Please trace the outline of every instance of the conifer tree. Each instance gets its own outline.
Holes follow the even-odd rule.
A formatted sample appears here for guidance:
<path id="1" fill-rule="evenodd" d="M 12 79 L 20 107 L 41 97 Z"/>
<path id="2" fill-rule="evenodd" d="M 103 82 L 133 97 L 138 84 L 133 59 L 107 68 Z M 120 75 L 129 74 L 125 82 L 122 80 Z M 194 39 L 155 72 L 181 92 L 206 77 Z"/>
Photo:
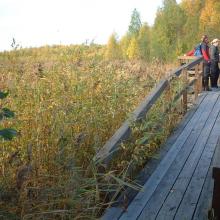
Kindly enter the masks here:
<path id="1" fill-rule="evenodd" d="M 122 53 L 123 58 L 134 59 L 138 59 L 140 56 L 139 45 L 139 41 L 138 39 L 140 30 L 142 26 L 139 11 L 138 13 L 137 9 L 134 9 L 131 16 L 131 20 L 129 25 L 127 34 L 124 36 L 122 38 L 120 42 L 120 46 Z"/>
<path id="2" fill-rule="evenodd" d="M 134 9 L 132 13 L 131 18 L 130 24 L 128 30 L 128 34 L 131 38 L 135 36 L 136 37 L 138 36 L 139 32 L 140 29 L 142 25 L 139 12 L 138 13 L 137 9 Z"/>

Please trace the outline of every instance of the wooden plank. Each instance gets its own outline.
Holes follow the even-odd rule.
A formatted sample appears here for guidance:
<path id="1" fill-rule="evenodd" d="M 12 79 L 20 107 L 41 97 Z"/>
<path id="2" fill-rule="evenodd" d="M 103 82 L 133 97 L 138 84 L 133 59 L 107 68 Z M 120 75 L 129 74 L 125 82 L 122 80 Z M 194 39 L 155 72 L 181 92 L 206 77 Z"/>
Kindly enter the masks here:
<path id="1" fill-rule="evenodd" d="M 212 117 L 209 116 L 205 126 L 200 135 L 195 146 L 194 147 L 181 172 L 171 190 L 159 213 L 157 218 L 162 220 L 164 216 L 168 219 L 173 219 L 180 203 L 181 203 L 183 197 L 185 192 L 199 161 L 206 145 L 206 143 L 212 130 L 212 128 L 215 122 L 219 112 L 220 106 L 220 101 L 218 101 L 214 107 L 213 111 L 211 113 Z M 206 164 L 211 162 L 209 161 L 205 156 L 204 160 L 208 160 L 208 162 L 202 164 L 208 165 Z M 200 172 L 203 173 L 204 169 Z M 207 173 L 206 171 L 205 175 L 205 177 Z M 210 153 L 213 154 L 213 152 Z M 200 182 L 200 177 L 199 180 Z"/>
<path id="2" fill-rule="evenodd" d="M 197 64 L 201 63 L 203 60 L 203 58 L 201 57 L 199 57 L 189 63 L 183 65 L 176 69 L 177 70 L 171 71 L 170 75 L 173 75 L 180 76 L 181 73 L 183 69 L 191 69 L 193 67 Z"/>
<path id="3" fill-rule="evenodd" d="M 195 67 L 196 64 L 203 64 L 203 58 L 202 57 L 195 60 L 195 61 L 190 63 L 187 65 L 187 69 L 191 69 L 191 68 Z"/>
<path id="4" fill-rule="evenodd" d="M 190 81 L 190 83 L 175 95 L 173 99 L 173 102 L 176 102 L 186 90 L 188 90 L 190 87 L 191 86 L 196 82 L 196 79 L 192 79 L 194 80 Z"/>
<path id="5" fill-rule="evenodd" d="M 130 134 L 131 131 L 129 125 L 130 122 L 133 121 L 141 119 L 146 114 L 144 111 L 149 111 L 140 106 L 140 108 L 135 110 L 132 116 L 132 120 L 130 119 L 125 122 L 119 130 L 119 134 L 121 134 L 118 136 L 116 134 L 116 138 L 112 137 L 113 145 L 112 145 L 113 147 L 110 146 L 109 142 L 107 142 L 103 149 L 100 150 L 97 155 L 93 158 L 96 163 L 100 163 L 101 162 L 106 164 L 107 165 L 110 161 L 112 159 L 113 155 L 117 150 L 118 147 L 122 141 L 127 139 L 127 138 Z M 188 63 L 186 66 L 190 67 L 190 65 L 196 65 L 197 62 L 200 62 L 198 58 L 197 60 L 193 61 L 188 65 Z M 168 81 L 173 79 L 175 74 L 177 76 L 178 70 L 179 72 L 181 68 L 176 71 L 176 73 L 174 70 L 174 75 L 169 77 Z M 118 142 L 117 141 L 117 137 L 121 135 L 122 135 Z M 151 105 L 149 105 L 149 110 L 150 109 L 153 104 Z M 142 111 L 142 108 L 143 109 L 145 110 Z M 117 212 L 120 213 L 120 212 L 121 211 Z M 162 93 L 164 90 L 161 92 Z M 114 143 L 115 140 L 115 145 Z M 100 156 L 101 154 L 101 158 Z"/>
<path id="6" fill-rule="evenodd" d="M 153 105 L 158 99 L 164 91 L 169 85 L 169 84 L 168 80 L 162 80 L 150 95 L 145 98 L 145 99 L 133 113 L 132 116 L 133 121 L 136 121 L 143 118 Z"/>
<path id="7" fill-rule="evenodd" d="M 140 219 L 145 219 L 147 215 L 148 220 L 149 219 L 155 219 L 157 215 L 163 204 L 170 192 L 174 192 L 174 190 L 172 190 L 173 185 L 175 182 L 180 172 L 192 150 L 199 137 L 204 126 L 217 99 L 217 95 L 210 100 L 209 98 L 206 98 L 206 102 L 205 102 L 203 107 L 204 107 L 203 112 L 195 123 L 194 128 L 191 133 L 184 145 L 182 147 L 181 151 L 179 152 L 172 165 L 164 177 L 161 181 L 154 193 L 146 205 L 139 218 Z M 205 107 L 209 102 L 210 108 L 211 109 L 206 109 Z M 176 193 L 181 193 L 181 191 L 177 191 L 175 190 Z M 172 206 L 171 209 L 172 210 L 174 206 Z"/>
<path id="8" fill-rule="evenodd" d="M 157 218 L 158 219 L 163 219 L 164 215 L 167 219 L 173 219 L 178 208 L 181 202 L 185 192 L 194 172 L 198 162 L 199 162 L 200 158 L 205 146 L 208 136 L 205 134 L 209 134 L 212 128 L 214 121 L 215 123 L 216 115 L 213 123 L 207 123 L 210 125 L 204 129 L 199 138 L 197 143 L 189 157 L 184 167 L 176 181 L 164 203 L 162 208 L 161 209 Z M 201 181 L 202 182 L 201 178 L 198 178 L 197 181 Z M 207 158 L 204 158 L 208 160 L 206 164 L 210 162 Z M 204 168 L 204 170 L 202 171 L 205 171 L 205 176 L 207 173 Z M 191 192 L 194 193 L 195 191 Z"/>
<path id="9" fill-rule="evenodd" d="M 202 91 L 203 89 L 202 76 L 203 76 L 203 63 L 202 61 L 199 65 L 199 70 L 200 72 L 201 70 L 202 74 L 199 75 L 199 81 L 198 79 L 199 85 L 199 91 Z"/>
<path id="10" fill-rule="evenodd" d="M 162 146 L 159 152 L 160 153 L 157 153 L 156 157 L 151 159 L 140 173 L 138 176 L 136 181 L 140 184 L 143 185 L 150 176 L 154 171 L 160 162 L 169 150 L 170 148 L 175 142 L 178 137 L 189 122 L 193 116 L 195 112 L 199 107 L 199 106 L 204 99 L 206 95 L 207 94 L 203 94 L 199 96 L 194 105 L 187 113 L 183 118 L 179 125 L 177 127 L 173 132 L 171 136 L 167 139 L 166 143 Z M 118 207 L 111 207 L 107 209 L 105 213 L 101 218 L 101 220 L 106 220 L 119 219 L 119 218 L 122 214 L 124 210 L 123 208 L 122 210 L 123 198 L 123 193 L 116 203 L 121 205 L 121 207 L 117 206 Z M 128 196 L 129 200 L 131 200 L 136 196 L 137 192 L 137 191 L 130 189 L 129 188 L 126 192 L 127 197 Z"/>
<path id="11" fill-rule="evenodd" d="M 187 111 L 187 90 L 184 90 L 183 95 L 182 101 L 183 103 L 183 112 L 186 113 Z M 183 78 L 183 82 L 186 87 L 188 85 L 187 80 L 188 80 L 187 75 L 186 69 L 183 69 L 182 72 Z"/>
<path id="12" fill-rule="evenodd" d="M 196 67 L 195 70 L 191 70 L 193 69 L 187 71 L 188 75 L 191 76 L 195 76 L 196 72 Z M 197 66 L 197 65 L 196 64 L 196 66 Z"/>
<path id="13" fill-rule="evenodd" d="M 194 105 L 186 114 L 183 118 L 179 125 L 178 126 L 173 132 L 171 136 L 169 137 L 164 145 L 164 149 L 169 148 L 174 144 L 178 137 L 182 132 L 186 126 L 192 118 L 193 116 L 200 106 L 200 105 L 204 100 L 204 98 L 208 95 L 203 93 L 196 101 Z M 175 100 L 179 99 L 175 95 L 174 100 Z M 181 94 L 179 94 L 179 97 L 180 97 Z"/>
<path id="14" fill-rule="evenodd" d="M 208 173 L 206 177 L 205 183 L 202 190 L 198 203 L 195 209 L 195 213 L 193 219 L 194 220 L 207 220 L 208 218 L 208 211 L 211 207 L 212 199 L 212 195 L 214 184 L 213 180 L 212 179 L 212 171 L 209 167 L 209 169 Z"/>
<path id="15" fill-rule="evenodd" d="M 142 118 L 143 118 L 152 106 L 160 96 L 168 85 L 168 81 L 172 79 L 174 75 L 179 76 L 180 75 L 182 70 L 191 68 L 192 67 L 201 62 L 204 59 L 198 58 L 197 58 L 191 62 L 190 63 L 178 68 L 170 73 L 170 78 L 168 79 L 162 80 L 159 84 L 148 97 L 145 98 L 145 99 L 135 111 L 131 114 L 131 118 L 125 121 L 122 125 L 115 133 L 98 152 L 94 157 L 93 159 L 96 164 L 100 163 L 108 165 L 108 164 L 111 160 L 113 156 L 117 151 L 120 144 L 130 136 L 131 130 L 129 126 L 131 122 L 133 122 Z"/>
<path id="16" fill-rule="evenodd" d="M 196 83 L 194 85 L 195 99 L 198 97 L 199 91 L 199 82 L 198 84 L 199 76 L 199 65 L 196 65 L 195 70 L 195 75 Z"/>
<path id="17" fill-rule="evenodd" d="M 184 219 L 190 219 L 192 218 L 199 198 L 205 179 L 207 175 L 208 171 L 217 143 L 220 133 L 220 114 L 219 116 L 212 131 L 210 135 L 204 151 L 197 167 L 194 173 L 186 192 L 176 214 L 175 219 L 180 219 L 180 217 Z M 220 108 L 218 104 L 218 112 Z"/>
<path id="18" fill-rule="evenodd" d="M 213 167 L 220 167 L 220 138 L 219 138 L 217 143 L 213 159 L 211 166 L 212 166 L 211 169 L 211 171 Z"/>
<path id="19" fill-rule="evenodd" d="M 198 203 L 195 210 L 193 220 L 207 220 L 208 218 L 208 212 L 211 208 L 212 204 L 212 198 L 213 192 L 214 182 L 212 178 L 212 168 L 215 167 L 220 167 L 220 138 L 218 138 L 218 141 L 215 150 L 214 155 L 212 160 L 211 165 L 209 168 L 208 174 L 206 177 L 205 183 L 200 196 L 199 199 Z"/>
<path id="20" fill-rule="evenodd" d="M 197 58 L 197 56 L 178 56 L 178 59 L 185 60 L 193 60 Z"/>
<path id="21" fill-rule="evenodd" d="M 130 119 L 126 120 L 123 124 L 115 133 L 98 152 L 93 159 L 97 165 L 99 163 L 105 164 L 107 165 L 111 160 L 113 156 L 118 149 L 119 145 L 130 136 L 131 131 L 130 126 L 131 123 L 136 121 L 144 117 L 163 92 L 166 88 L 168 85 L 168 80 L 161 80 L 161 81 L 157 86 L 151 93 L 151 94 L 147 96 L 144 100 L 131 115 Z"/>
<path id="22" fill-rule="evenodd" d="M 179 56 L 178 58 L 180 65 L 183 65 L 192 61 L 193 60 L 194 60 L 199 57 L 193 56 Z"/>
<path id="23" fill-rule="evenodd" d="M 154 173 L 151 176 L 145 184 L 143 188 L 144 192 L 139 192 L 131 204 L 128 208 L 128 211 L 124 213 L 120 219 L 135 219 L 138 217 L 145 205 L 152 195 L 163 177 L 167 171 L 174 160 L 176 156 L 185 142 L 189 136 L 194 126 L 194 125 L 198 120 L 203 112 L 209 101 L 206 97 L 205 98 L 201 104 L 201 106 L 195 113 L 190 121 L 187 125 L 186 127 L 177 139 L 169 151 L 158 166 Z"/>

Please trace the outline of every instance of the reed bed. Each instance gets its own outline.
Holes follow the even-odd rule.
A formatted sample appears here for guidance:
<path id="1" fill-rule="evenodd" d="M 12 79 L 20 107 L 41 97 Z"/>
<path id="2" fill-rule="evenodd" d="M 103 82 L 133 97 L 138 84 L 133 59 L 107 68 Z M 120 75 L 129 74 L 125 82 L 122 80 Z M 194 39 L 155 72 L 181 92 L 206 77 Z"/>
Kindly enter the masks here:
<path id="1" fill-rule="evenodd" d="M 140 191 L 140 186 L 134 182 L 125 174 L 130 163 L 136 163 L 139 168 L 153 155 L 172 130 L 182 113 L 174 108 L 166 118 L 161 118 L 161 111 L 169 100 L 164 96 L 153 109 L 142 124 L 133 126 L 133 132 L 130 143 L 124 143 L 121 147 L 121 159 L 113 161 L 112 165 L 105 173 L 100 173 L 94 165 L 92 159 L 95 154 L 113 134 L 113 133 L 157 83 L 171 69 L 173 65 L 166 65 L 156 60 L 151 63 L 147 63 L 140 61 L 128 61 L 120 60 L 110 61 L 104 59 L 104 47 L 96 45 L 88 46 L 81 45 L 65 47 L 61 46 L 25 49 L 9 52 L 0 53 L 0 90 L 9 91 L 10 95 L 1 104 L 8 107 L 16 113 L 15 119 L 4 121 L 0 126 L 14 127 L 20 134 L 10 142 L 1 140 L 0 157 L 0 219 L 96 219 L 111 202 L 109 195 L 115 194 L 114 199 L 123 187 L 132 187 Z M 172 92 L 173 94 L 182 86 L 175 84 Z"/>

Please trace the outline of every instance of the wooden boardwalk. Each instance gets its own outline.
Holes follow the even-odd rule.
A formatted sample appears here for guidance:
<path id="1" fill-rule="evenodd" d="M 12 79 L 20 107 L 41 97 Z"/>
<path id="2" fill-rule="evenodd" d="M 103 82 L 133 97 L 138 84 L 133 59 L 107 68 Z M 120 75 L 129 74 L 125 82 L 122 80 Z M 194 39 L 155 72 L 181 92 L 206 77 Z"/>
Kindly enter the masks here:
<path id="1" fill-rule="evenodd" d="M 139 192 L 125 211 L 120 208 L 114 207 L 115 215 L 105 215 L 102 219 L 137 220 L 151 220 L 155 219 L 162 220 L 169 220 L 173 219 L 182 220 L 196 219 L 198 220 L 207 219 L 208 211 L 210 207 L 213 187 L 212 172 L 212 166 L 220 164 L 220 155 L 219 147 L 217 148 L 219 144 L 218 140 L 220 136 L 220 91 L 210 92 L 202 93 L 199 97 L 196 105 L 181 124 L 176 133 L 166 141 L 169 146 L 169 150 L 162 159 L 146 182 L 143 187 L 143 191 Z"/>

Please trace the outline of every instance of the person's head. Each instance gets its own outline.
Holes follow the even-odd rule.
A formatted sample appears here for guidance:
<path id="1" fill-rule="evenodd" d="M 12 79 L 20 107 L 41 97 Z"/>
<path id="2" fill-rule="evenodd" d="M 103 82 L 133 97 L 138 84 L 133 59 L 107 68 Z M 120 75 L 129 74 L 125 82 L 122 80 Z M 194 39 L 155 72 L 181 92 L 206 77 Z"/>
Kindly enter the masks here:
<path id="1" fill-rule="evenodd" d="M 203 42 L 207 44 L 209 43 L 208 36 L 207 35 L 203 35 L 201 39 L 201 42 Z"/>
<path id="2" fill-rule="evenodd" d="M 219 39 L 215 38 L 217 39 L 213 39 L 211 43 L 212 45 L 217 46 L 219 45 Z"/>

